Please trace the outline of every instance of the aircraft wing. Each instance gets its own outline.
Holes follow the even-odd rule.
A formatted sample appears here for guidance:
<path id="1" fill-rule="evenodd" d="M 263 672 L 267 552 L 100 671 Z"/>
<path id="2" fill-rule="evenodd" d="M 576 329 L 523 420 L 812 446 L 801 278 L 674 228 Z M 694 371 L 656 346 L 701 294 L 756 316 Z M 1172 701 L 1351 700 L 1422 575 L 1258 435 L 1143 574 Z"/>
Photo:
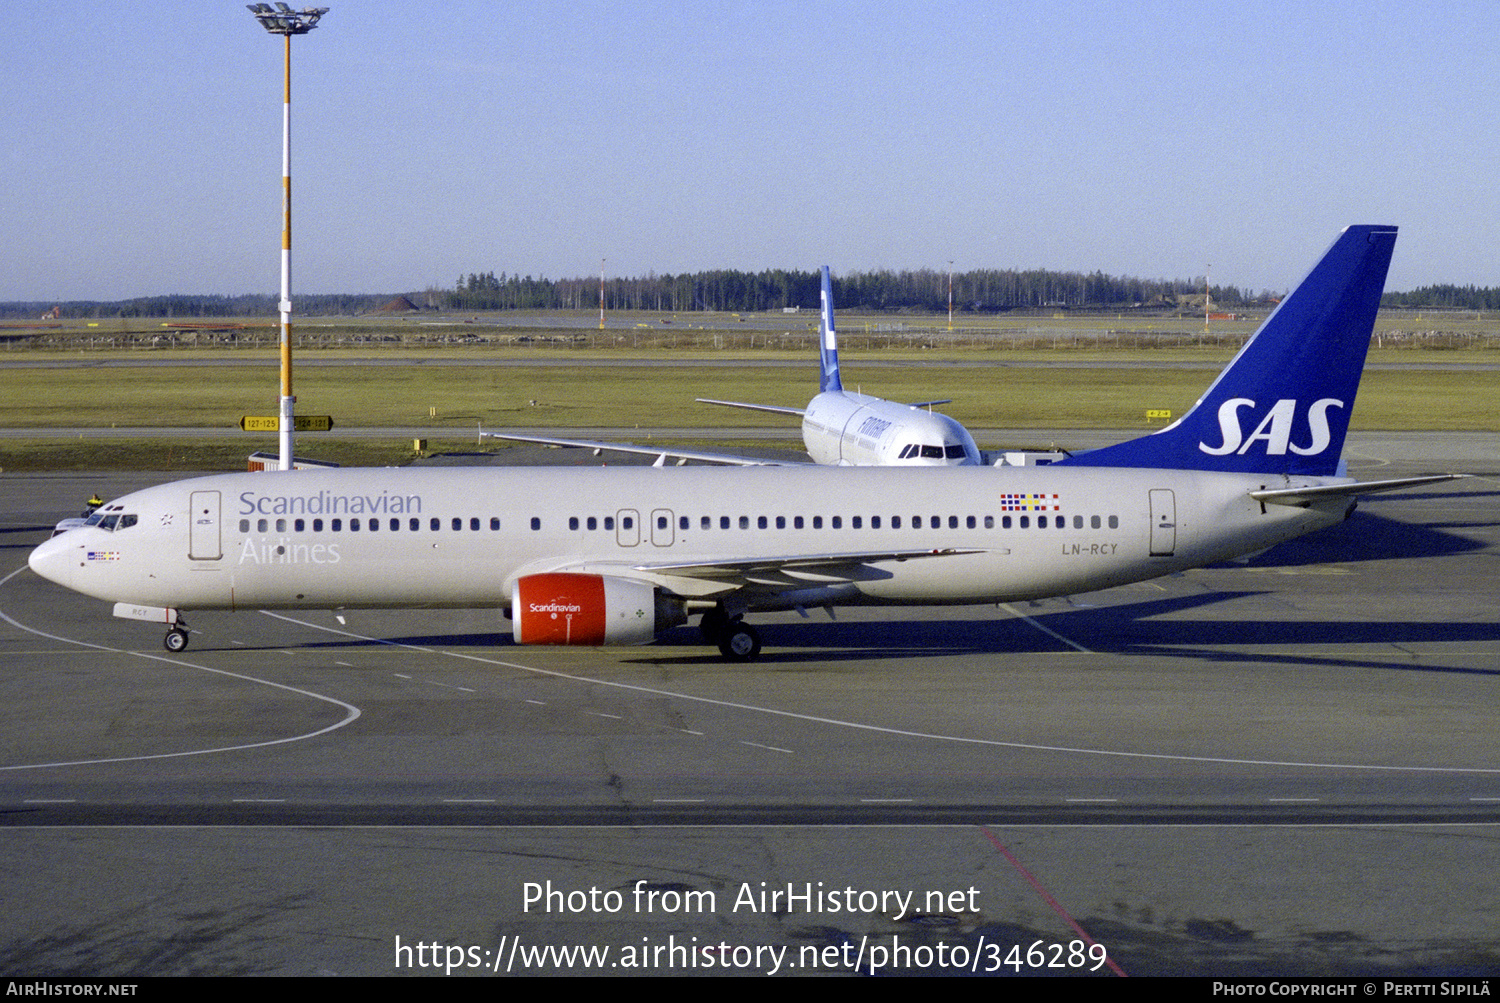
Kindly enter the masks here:
<path id="1" fill-rule="evenodd" d="M 1259 502 L 1297 507 L 1332 498 L 1353 497 L 1419 485 L 1439 483 L 1468 476 L 1461 474 L 1442 474 L 1396 479 L 1294 488 L 1257 490 L 1249 492 L 1250 496 Z"/>
<path id="2" fill-rule="evenodd" d="M 780 556 L 671 564 L 649 564 L 636 566 L 635 570 L 703 578 L 730 578 L 790 570 L 832 572 L 836 575 L 839 570 L 880 561 L 900 561 L 977 553 L 977 550 L 932 549 L 911 551 L 876 551 L 835 554 Z"/>
<path id="3" fill-rule="evenodd" d="M 806 415 L 805 409 L 799 408 L 726 401 L 713 399 L 695 398 L 697 402 L 707 403 L 724 406 L 801 417 Z"/>
<path id="4" fill-rule="evenodd" d="M 591 562 L 555 570 L 609 575 L 647 580 L 667 587 L 684 596 L 720 596 L 740 590 L 763 593 L 770 593 L 888 578 L 891 572 L 871 566 L 877 562 L 917 560 L 977 553 L 981 550 L 940 549 L 935 550 L 889 551 L 787 555 L 739 559 L 734 558 L 697 562 L 624 565 Z M 1005 553 L 991 549 L 983 552 Z"/>
<path id="5" fill-rule="evenodd" d="M 766 459 L 733 454 L 686 450 L 676 448 L 601 441 L 577 440 L 484 432 L 484 436 L 503 440 L 532 443 L 561 448 L 573 448 L 588 449 L 597 454 L 603 451 L 610 451 L 657 456 L 655 466 L 665 466 L 670 458 L 680 463 L 694 461 L 724 465 L 754 466 L 763 465 L 803 465 L 802 461 Z"/>
<path id="6" fill-rule="evenodd" d="M 942 399 L 936 400 L 908 403 L 907 406 L 915 409 L 926 408 L 945 404 L 952 403 L 952 399 Z"/>

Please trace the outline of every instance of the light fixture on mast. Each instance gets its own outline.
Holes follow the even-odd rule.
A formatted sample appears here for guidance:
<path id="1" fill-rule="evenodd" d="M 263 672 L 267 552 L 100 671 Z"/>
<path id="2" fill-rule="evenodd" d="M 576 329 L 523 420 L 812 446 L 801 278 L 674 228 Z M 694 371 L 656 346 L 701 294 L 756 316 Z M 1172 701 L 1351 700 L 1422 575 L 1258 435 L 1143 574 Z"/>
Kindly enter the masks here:
<path id="1" fill-rule="evenodd" d="M 257 3 L 246 6 L 267 31 L 284 37 L 283 174 L 283 233 L 282 237 L 280 314 L 281 394 L 279 416 L 280 470 L 291 470 L 293 465 L 294 396 L 292 390 L 291 335 L 291 195 L 290 170 L 291 36 L 309 33 L 329 8 L 308 8 L 295 12 L 285 3 Z"/>

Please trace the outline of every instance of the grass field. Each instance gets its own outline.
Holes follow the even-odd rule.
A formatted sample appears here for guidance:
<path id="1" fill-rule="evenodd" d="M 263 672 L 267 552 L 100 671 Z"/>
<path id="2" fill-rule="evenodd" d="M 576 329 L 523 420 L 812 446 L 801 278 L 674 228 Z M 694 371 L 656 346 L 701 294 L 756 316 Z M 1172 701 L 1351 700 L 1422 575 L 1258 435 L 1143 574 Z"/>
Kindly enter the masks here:
<path id="1" fill-rule="evenodd" d="M 813 350 L 695 351 L 537 347 L 426 346 L 386 343 L 302 351 L 298 358 L 321 363 L 296 369 L 297 413 L 333 415 L 335 433 L 303 435 L 298 442 L 348 464 L 405 463 L 412 455 L 409 441 L 338 440 L 337 429 L 420 426 L 434 448 L 474 448 L 474 428 L 625 426 L 735 428 L 780 425 L 774 416 L 696 404 L 697 395 L 801 407 L 814 391 Z M 241 416 L 276 414 L 279 389 L 277 352 L 269 348 L 37 351 L 12 348 L 0 354 L 0 428 L 21 430 L 66 427 L 222 427 L 223 441 L 92 443 L 22 439 L 0 440 L 0 467 L 7 469 L 81 469 L 103 466 L 209 469 L 242 466 L 247 451 L 275 448 L 275 435 L 248 436 L 237 429 Z M 1223 343 L 1135 348 L 1085 339 L 1054 349 L 892 346 L 844 351 L 845 386 L 897 400 L 955 399 L 942 409 L 972 428 L 1152 428 L 1146 409 L 1187 410 L 1232 355 L 1243 335 L 1224 335 Z M 1367 370 L 1354 418 L 1355 429 L 1500 430 L 1500 408 L 1495 405 L 1500 349 L 1421 348 L 1388 323 L 1382 345 L 1371 350 L 1371 362 L 1404 364 L 1400 370 Z M 546 360 L 538 366 L 423 365 L 419 362 L 498 358 Z M 1017 361 L 1106 363 L 1098 368 L 1014 366 Z M 634 368 L 600 364 L 623 358 L 645 358 L 654 365 Z M 374 356 L 385 362 L 410 358 L 414 365 L 361 365 Z M 60 362 L 56 367 L 5 367 L 10 362 Z M 166 357 L 177 365 L 117 365 Z M 1058 320 L 1050 337 L 1078 330 Z M 1145 360 L 1153 367 L 1108 366 Z M 786 360 L 791 365 L 766 367 L 765 360 Z"/>

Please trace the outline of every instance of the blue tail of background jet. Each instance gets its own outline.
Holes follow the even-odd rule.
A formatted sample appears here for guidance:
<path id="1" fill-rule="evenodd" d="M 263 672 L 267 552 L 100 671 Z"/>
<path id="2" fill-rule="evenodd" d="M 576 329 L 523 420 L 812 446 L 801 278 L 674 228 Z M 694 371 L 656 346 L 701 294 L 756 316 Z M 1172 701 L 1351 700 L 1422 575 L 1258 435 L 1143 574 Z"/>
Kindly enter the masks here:
<path id="1" fill-rule="evenodd" d="M 1336 474 L 1395 240 L 1395 226 L 1348 226 L 1298 287 L 1273 312 L 1186 416 L 1156 434 L 1076 455 L 1059 463 L 1076 466 L 1138 467 L 1320 476 Z"/>
<path id="2" fill-rule="evenodd" d="M 820 392 L 839 392 L 843 390 L 840 377 L 830 272 L 829 267 L 825 265 L 822 269 L 821 308 L 819 333 L 820 339 Z"/>

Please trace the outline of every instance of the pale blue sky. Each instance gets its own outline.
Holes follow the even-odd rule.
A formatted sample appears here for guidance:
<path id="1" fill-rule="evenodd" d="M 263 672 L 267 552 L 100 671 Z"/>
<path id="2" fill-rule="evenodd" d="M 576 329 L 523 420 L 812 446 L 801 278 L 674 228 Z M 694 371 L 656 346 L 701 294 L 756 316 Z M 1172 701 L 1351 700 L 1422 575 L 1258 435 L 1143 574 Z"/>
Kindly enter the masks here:
<path id="1" fill-rule="evenodd" d="M 1402 228 L 1388 289 L 1445 281 L 1499 286 L 1500 6 L 1482 3 L 975 3 L 705 2 L 433 3 L 333 0 L 320 28 L 293 41 L 294 292 L 395 292 L 444 285 L 473 270 L 549 276 L 628 275 L 734 268 L 1011 268 L 1041 267 L 1172 278 L 1202 275 L 1255 290 L 1293 285 L 1346 223 L 1394 223 Z M 281 47 L 238 2 L 8 6 L 0 15 L 5 157 L 0 300 L 114 299 L 146 294 L 274 292 L 279 282 Z"/>

